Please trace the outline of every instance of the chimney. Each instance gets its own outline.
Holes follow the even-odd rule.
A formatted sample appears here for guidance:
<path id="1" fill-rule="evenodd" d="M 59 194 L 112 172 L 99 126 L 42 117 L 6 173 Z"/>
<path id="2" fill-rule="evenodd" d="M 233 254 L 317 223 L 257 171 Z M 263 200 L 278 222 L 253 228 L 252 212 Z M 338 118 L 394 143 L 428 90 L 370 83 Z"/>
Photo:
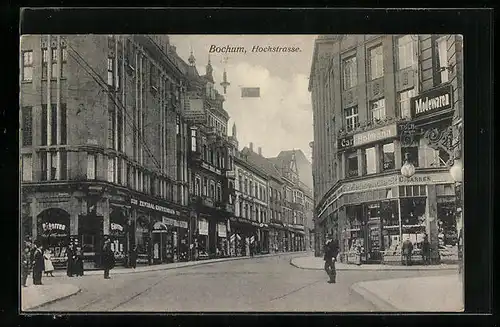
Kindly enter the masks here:
<path id="1" fill-rule="evenodd" d="M 250 142 L 249 145 L 250 151 L 254 152 L 253 151 L 253 142 Z"/>
<path id="2" fill-rule="evenodd" d="M 258 153 L 261 157 L 262 155 L 262 147 L 258 147 Z"/>

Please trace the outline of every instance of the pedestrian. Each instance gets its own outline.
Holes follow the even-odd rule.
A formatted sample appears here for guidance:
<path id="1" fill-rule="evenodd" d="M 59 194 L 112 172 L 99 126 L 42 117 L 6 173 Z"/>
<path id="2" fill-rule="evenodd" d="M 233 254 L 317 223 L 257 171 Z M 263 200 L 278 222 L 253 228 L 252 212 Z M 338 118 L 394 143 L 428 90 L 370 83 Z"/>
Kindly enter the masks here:
<path id="1" fill-rule="evenodd" d="M 324 253 L 324 259 L 325 263 L 324 268 L 327 273 L 329 277 L 328 283 L 336 283 L 336 269 L 335 264 L 339 251 L 339 246 L 338 241 L 333 239 L 333 238 L 330 234 L 325 242 Z"/>
<path id="2" fill-rule="evenodd" d="M 76 276 L 82 276 L 84 275 L 83 258 L 84 260 L 82 248 L 79 246 L 77 246 L 75 250 L 74 259 L 74 272 Z"/>
<path id="3" fill-rule="evenodd" d="M 424 234 L 424 238 L 422 242 L 422 258 L 425 265 L 428 265 L 430 262 L 430 250 L 431 252 L 430 244 L 427 234 Z"/>
<path id="4" fill-rule="evenodd" d="M 67 276 L 69 277 L 73 277 L 74 273 L 74 266 L 75 250 L 73 242 L 70 242 L 67 248 Z"/>
<path id="5" fill-rule="evenodd" d="M 250 257 L 253 257 L 254 253 L 254 242 L 250 242 L 249 250 L 250 252 Z"/>
<path id="6" fill-rule="evenodd" d="M 109 238 L 106 238 L 105 242 L 104 243 L 102 254 L 102 262 L 104 270 L 104 278 L 106 279 L 110 279 L 109 273 L 110 271 L 114 266 L 115 262 L 114 253 L 111 248 L 111 242 Z"/>
<path id="7" fill-rule="evenodd" d="M 411 265 L 411 260 L 413 248 L 413 245 L 409 238 L 410 237 L 407 237 L 402 246 L 403 258 L 404 265 L 408 265 L 407 266 Z"/>
<path id="8" fill-rule="evenodd" d="M 134 269 L 136 268 L 137 260 L 137 245 L 134 245 L 131 250 L 129 255 L 130 261 L 130 266 Z"/>
<path id="9" fill-rule="evenodd" d="M 46 276 L 48 277 L 50 275 L 51 277 L 55 277 L 53 275 L 54 267 L 51 259 L 52 257 L 52 255 L 50 249 L 46 249 L 44 253 L 44 265 L 45 269 L 44 271 Z"/>
<path id="10" fill-rule="evenodd" d="M 37 240 L 35 243 L 36 248 L 33 255 L 33 263 L 32 261 L 33 268 L 33 284 L 36 285 L 42 285 L 42 276 L 44 269 L 44 259 L 42 249 L 41 242 Z"/>
<path id="11" fill-rule="evenodd" d="M 31 259 L 31 251 L 30 246 L 25 246 L 25 247 L 22 253 L 22 272 L 21 270 L 22 278 L 22 286 L 26 288 L 27 279 L 30 273 L 32 260 Z"/>

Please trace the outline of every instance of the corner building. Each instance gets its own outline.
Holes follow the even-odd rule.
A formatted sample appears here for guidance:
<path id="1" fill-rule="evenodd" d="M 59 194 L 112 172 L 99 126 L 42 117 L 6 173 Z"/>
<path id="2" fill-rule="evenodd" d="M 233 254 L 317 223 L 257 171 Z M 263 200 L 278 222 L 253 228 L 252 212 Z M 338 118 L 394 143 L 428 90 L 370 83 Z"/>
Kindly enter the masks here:
<path id="1" fill-rule="evenodd" d="M 23 235 L 38 239 L 53 252 L 55 265 L 64 266 L 67 259 L 65 249 L 70 239 L 76 239 L 83 248 L 85 269 L 100 267 L 100 256 L 104 236 L 110 236 L 117 263 L 126 266 L 130 247 L 137 245 L 139 265 L 184 260 L 189 229 L 187 152 L 189 138 L 183 110 L 186 91 L 186 77 L 182 72 L 181 60 L 166 36 L 132 35 L 38 35 L 23 37 L 21 41 L 20 84 L 21 125 L 20 137 L 22 207 L 21 214 Z"/>
<path id="2" fill-rule="evenodd" d="M 456 246 L 455 189 L 447 164 L 455 153 L 443 146 L 446 140 L 451 142 L 457 137 L 454 126 L 460 124 L 463 110 L 462 60 L 462 38 L 456 35 L 331 35 L 318 37 L 315 44 L 309 87 L 312 97 L 314 120 L 313 167 L 316 240 L 323 245 L 327 233 L 335 233 L 340 240 L 342 261 L 354 261 L 357 244 L 363 248 L 362 262 L 387 262 L 400 260 L 400 244 L 407 236 L 414 244 L 417 255 L 424 233 L 428 234 L 432 249 L 431 256 L 434 261 L 445 260 L 443 249 Z M 416 167 L 415 174 L 409 178 L 402 176 L 401 168 L 406 159 Z"/>

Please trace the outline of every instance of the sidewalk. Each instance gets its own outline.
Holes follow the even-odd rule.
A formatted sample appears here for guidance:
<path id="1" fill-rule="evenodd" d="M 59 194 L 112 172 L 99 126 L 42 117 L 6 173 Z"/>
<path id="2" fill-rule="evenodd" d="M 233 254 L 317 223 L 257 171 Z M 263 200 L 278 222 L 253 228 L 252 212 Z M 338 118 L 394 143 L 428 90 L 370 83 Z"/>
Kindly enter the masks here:
<path id="1" fill-rule="evenodd" d="M 42 305 L 66 298 L 75 294 L 79 292 L 80 288 L 74 285 L 68 284 L 59 284 L 55 285 L 30 285 L 27 287 L 21 287 L 21 310 L 24 311 L 35 308 Z"/>
<path id="2" fill-rule="evenodd" d="M 371 302 L 381 310 L 386 311 L 423 312 L 464 312 L 463 295 L 463 289 L 461 278 L 458 274 L 451 274 L 453 275 L 426 277 L 420 277 L 362 282 L 352 285 L 352 289 Z"/>
<path id="3" fill-rule="evenodd" d="M 427 265 L 429 266 L 421 265 L 408 266 L 396 265 L 372 264 L 365 264 L 359 265 L 336 262 L 336 270 L 342 271 L 345 270 L 370 271 L 374 270 L 379 271 L 385 271 L 402 270 L 406 271 L 411 270 L 421 271 L 426 270 L 453 270 L 458 271 L 458 265 L 447 264 L 433 265 Z M 318 270 L 324 270 L 324 261 L 322 257 L 307 256 L 307 257 L 292 258 L 290 262 L 291 265 L 301 269 Z"/>
<path id="4" fill-rule="evenodd" d="M 111 274 L 121 274 L 140 273 L 145 272 L 167 270 L 200 265 L 216 263 L 228 261 L 262 258 L 283 255 L 293 255 L 306 254 L 306 251 L 300 251 L 296 252 L 284 252 L 261 255 L 256 255 L 253 257 L 246 256 L 242 257 L 233 257 L 214 259 L 209 259 L 196 261 L 180 262 L 164 264 L 160 264 L 143 266 L 139 266 L 134 269 L 130 268 L 122 267 L 117 267 L 111 270 Z M 86 275 L 103 275 L 103 269 L 99 269 L 97 270 L 87 270 L 83 273 Z M 67 271 L 63 270 L 58 270 L 54 272 L 54 276 L 65 276 Z"/>

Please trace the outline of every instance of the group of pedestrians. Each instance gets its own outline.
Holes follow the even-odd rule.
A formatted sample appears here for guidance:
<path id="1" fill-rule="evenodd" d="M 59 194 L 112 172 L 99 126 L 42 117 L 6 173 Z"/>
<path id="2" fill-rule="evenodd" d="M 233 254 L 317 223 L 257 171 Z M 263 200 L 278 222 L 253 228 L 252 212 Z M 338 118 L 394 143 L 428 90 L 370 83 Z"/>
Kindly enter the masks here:
<path id="1" fill-rule="evenodd" d="M 22 285 L 24 287 L 26 287 L 27 279 L 31 271 L 32 272 L 33 282 L 34 285 L 42 285 L 42 276 L 45 271 L 46 276 L 53 276 L 54 267 L 52 263 L 50 250 L 46 249 L 44 253 L 40 240 L 33 243 L 28 241 L 25 242 L 21 260 L 22 266 L 21 265 Z"/>
<path id="2" fill-rule="evenodd" d="M 84 275 L 84 271 L 83 260 L 84 259 L 83 254 L 82 248 L 78 244 L 78 242 L 71 241 L 67 249 L 67 276 L 70 277 L 76 276 L 79 277 Z"/>
<path id="3" fill-rule="evenodd" d="M 408 266 L 412 265 L 412 257 L 414 248 L 413 244 L 409 238 L 406 238 L 402 245 L 402 260 L 403 264 Z M 426 233 L 422 242 L 421 243 L 421 252 L 423 263 L 426 265 L 430 264 L 431 258 L 430 259 L 431 246 Z"/>

